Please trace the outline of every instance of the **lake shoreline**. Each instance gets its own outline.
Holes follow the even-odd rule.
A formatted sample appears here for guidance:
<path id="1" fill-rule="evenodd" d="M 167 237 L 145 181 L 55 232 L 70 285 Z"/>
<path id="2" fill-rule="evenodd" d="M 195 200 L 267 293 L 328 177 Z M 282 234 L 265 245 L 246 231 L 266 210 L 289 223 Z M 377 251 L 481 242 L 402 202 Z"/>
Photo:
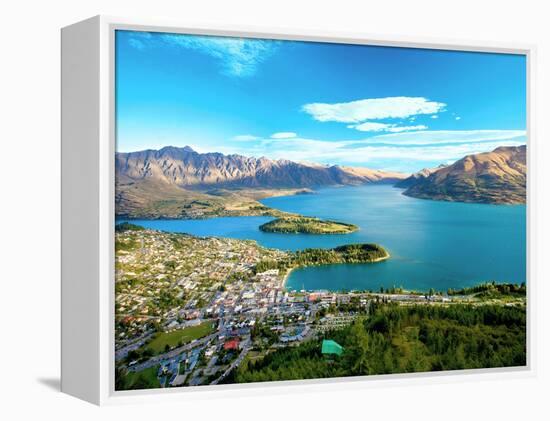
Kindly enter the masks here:
<path id="1" fill-rule="evenodd" d="M 203 237 L 221 237 L 255 241 L 263 247 L 291 252 L 302 251 L 309 248 L 329 249 L 352 243 L 378 243 L 392 251 L 392 258 L 383 265 L 337 265 L 329 270 L 314 268 L 297 272 L 280 273 L 280 281 L 286 289 L 290 283 L 309 290 L 361 290 L 366 288 L 376 290 L 380 287 L 403 286 L 410 290 L 427 290 L 431 287 L 441 290 L 471 286 L 476 282 L 492 281 L 521 283 L 526 281 L 525 264 L 525 205 L 510 206 L 438 201 L 413 198 L 402 194 L 401 189 L 388 185 L 369 185 L 319 189 L 313 194 L 273 197 L 261 200 L 264 205 L 279 210 L 328 220 L 347 221 L 360 227 L 358 231 L 344 235 L 324 235 L 265 233 L 257 228 L 274 218 L 267 216 L 240 216 L 185 220 L 128 220 L 150 229 L 188 234 Z M 468 244 L 468 247 L 456 247 L 457 244 Z"/>
<path id="2" fill-rule="evenodd" d="M 201 208 L 194 211 L 190 210 L 194 203 L 200 202 L 200 199 L 193 200 L 184 196 L 174 200 L 180 202 L 181 209 L 177 213 L 158 210 L 142 210 L 138 212 L 128 213 L 122 212 L 115 214 L 115 221 L 120 220 L 201 220 L 225 217 L 260 216 L 267 216 L 275 218 L 301 216 L 295 213 L 282 211 L 261 203 L 265 199 L 316 194 L 316 191 L 309 188 L 252 188 L 248 189 L 224 190 L 222 194 L 211 194 L 206 191 L 197 190 L 192 193 L 205 195 L 211 197 L 203 200 L 208 208 Z M 240 195 L 240 199 L 234 199 L 233 195 Z M 205 202 L 217 200 L 215 203 Z"/>

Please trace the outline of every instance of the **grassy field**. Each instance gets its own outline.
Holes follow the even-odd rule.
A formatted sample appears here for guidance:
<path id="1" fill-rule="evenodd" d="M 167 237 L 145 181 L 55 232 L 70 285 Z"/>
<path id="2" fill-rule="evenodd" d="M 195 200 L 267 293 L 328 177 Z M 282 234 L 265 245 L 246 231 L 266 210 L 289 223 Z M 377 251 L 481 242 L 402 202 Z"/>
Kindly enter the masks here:
<path id="1" fill-rule="evenodd" d="M 184 344 L 192 341 L 192 340 L 201 338 L 209 334 L 214 331 L 213 322 L 203 322 L 202 324 L 170 332 L 162 332 L 157 334 L 147 346 L 150 349 L 156 354 L 164 352 L 167 344 L 170 348 L 180 344 Z"/>
<path id="2" fill-rule="evenodd" d="M 160 384 L 157 375 L 159 368 L 159 364 L 154 366 L 146 369 L 139 372 L 128 372 L 124 378 L 124 385 L 122 390 L 127 390 L 149 388 L 156 388 L 160 387 Z"/>

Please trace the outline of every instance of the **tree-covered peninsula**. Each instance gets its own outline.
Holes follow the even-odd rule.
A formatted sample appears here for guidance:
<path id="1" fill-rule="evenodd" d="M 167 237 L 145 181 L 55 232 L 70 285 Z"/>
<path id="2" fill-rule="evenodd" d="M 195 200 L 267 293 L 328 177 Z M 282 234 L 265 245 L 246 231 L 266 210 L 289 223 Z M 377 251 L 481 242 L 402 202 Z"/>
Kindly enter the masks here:
<path id="1" fill-rule="evenodd" d="M 259 230 L 270 233 L 288 233 L 292 234 L 296 233 L 315 234 L 347 234 L 358 230 L 357 226 L 352 224 L 327 220 L 322 220 L 318 218 L 299 216 L 289 216 L 275 219 L 260 226 Z"/>
<path id="2" fill-rule="evenodd" d="M 266 270 L 277 269 L 284 271 L 300 267 L 330 264 L 353 263 L 372 263 L 381 261 L 390 257 L 390 255 L 381 245 L 366 243 L 361 244 L 353 244 L 340 246 L 332 249 L 311 248 L 290 253 L 287 258 L 279 260 L 262 260 L 255 265 L 254 270 L 257 273 L 265 272 Z"/>

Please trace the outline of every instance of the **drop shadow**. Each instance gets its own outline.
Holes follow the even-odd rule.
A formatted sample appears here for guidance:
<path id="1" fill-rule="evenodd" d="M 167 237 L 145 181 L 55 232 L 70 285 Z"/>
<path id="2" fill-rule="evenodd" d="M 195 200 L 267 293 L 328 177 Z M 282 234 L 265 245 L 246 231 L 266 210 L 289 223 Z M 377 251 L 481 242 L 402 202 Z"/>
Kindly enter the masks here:
<path id="1" fill-rule="evenodd" d="M 61 382 L 59 378 L 49 377 L 46 378 L 39 378 L 38 377 L 37 382 L 45 386 L 54 391 L 59 392 L 60 392 L 61 388 Z"/>

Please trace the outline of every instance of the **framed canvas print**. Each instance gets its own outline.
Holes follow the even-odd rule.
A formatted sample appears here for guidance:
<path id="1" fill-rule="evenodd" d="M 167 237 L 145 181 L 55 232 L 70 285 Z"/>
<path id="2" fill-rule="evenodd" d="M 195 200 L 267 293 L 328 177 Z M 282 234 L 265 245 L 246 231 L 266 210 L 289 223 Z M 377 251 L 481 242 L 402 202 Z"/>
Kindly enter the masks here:
<path id="1" fill-rule="evenodd" d="M 190 391 L 220 392 L 261 390 L 267 386 L 332 387 L 358 380 L 436 378 L 440 375 L 509 376 L 533 371 L 530 344 L 533 281 L 529 275 L 529 227 L 532 199 L 527 190 L 534 144 L 530 131 L 531 47 L 439 43 L 336 34 L 250 30 L 246 28 L 198 28 L 98 17 L 65 28 L 62 33 L 62 244 L 62 390 L 95 403 L 174 397 Z"/>

